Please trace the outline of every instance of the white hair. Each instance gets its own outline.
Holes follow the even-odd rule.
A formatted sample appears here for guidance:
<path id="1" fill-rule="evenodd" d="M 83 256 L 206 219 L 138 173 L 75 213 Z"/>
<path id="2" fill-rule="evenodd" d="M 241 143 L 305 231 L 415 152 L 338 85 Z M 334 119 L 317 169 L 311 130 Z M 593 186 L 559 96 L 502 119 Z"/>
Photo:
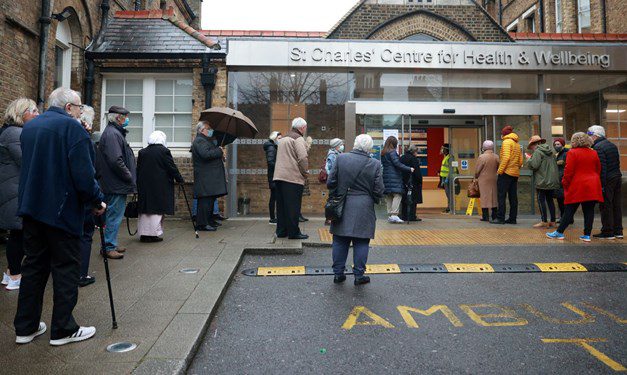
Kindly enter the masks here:
<path id="1" fill-rule="evenodd" d="M 32 112 L 37 108 L 36 103 L 31 99 L 23 98 L 19 98 L 14 100 L 7 106 L 4 117 L 4 122 L 22 126 L 24 123 L 24 115 L 27 111 Z"/>
<path id="2" fill-rule="evenodd" d="M 604 138 L 606 133 L 605 132 L 605 128 L 599 125 L 593 125 L 588 128 L 588 134 L 594 135 L 598 137 L 602 137 Z"/>
<path id="3" fill-rule="evenodd" d="M 281 132 L 276 131 L 272 131 L 274 132 L 270 133 L 269 138 L 270 140 L 275 141 L 280 133 Z"/>
<path id="4" fill-rule="evenodd" d="M 301 129 L 307 125 L 307 123 L 303 118 L 299 117 L 295 118 L 294 118 L 292 122 L 292 129 Z"/>
<path id="5" fill-rule="evenodd" d="M 93 121 L 95 116 L 95 112 L 93 108 L 90 106 L 85 105 L 81 114 L 80 119 L 82 121 L 89 125 L 90 128 L 93 124 Z"/>
<path id="6" fill-rule="evenodd" d="M 369 153 L 373 146 L 373 140 L 371 136 L 367 134 L 360 134 L 355 138 L 354 147 L 352 148 Z"/>
<path id="7" fill-rule="evenodd" d="M 106 116 L 108 122 L 117 123 L 120 116 L 126 116 L 121 114 L 115 113 L 107 113 Z"/>
<path id="8" fill-rule="evenodd" d="M 64 108 L 66 104 L 71 103 L 76 104 L 75 101 L 80 101 L 81 96 L 78 92 L 65 87 L 60 87 L 52 91 L 48 99 L 48 105 L 52 107 L 57 107 Z"/>
<path id="9" fill-rule="evenodd" d="M 202 121 L 201 121 L 197 123 L 196 128 L 196 132 L 199 133 L 204 129 L 207 124 L 206 122 Z"/>
<path id="10" fill-rule="evenodd" d="M 158 130 L 151 133 L 148 140 L 148 144 L 150 145 L 154 144 L 158 144 L 166 146 L 166 134 L 162 131 L 158 131 Z"/>

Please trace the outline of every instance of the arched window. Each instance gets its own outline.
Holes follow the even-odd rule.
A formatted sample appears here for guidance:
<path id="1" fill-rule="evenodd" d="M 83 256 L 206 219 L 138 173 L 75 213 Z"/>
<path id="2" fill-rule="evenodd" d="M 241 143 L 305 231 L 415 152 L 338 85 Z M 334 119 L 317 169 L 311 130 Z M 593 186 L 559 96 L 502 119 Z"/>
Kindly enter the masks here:
<path id="1" fill-rule="evenodd" d="M 402 40 L 415 41 L 437 41 L 438 39 L 431 36 L 427 34 L 421 33 L 416 33 L 405 38 Z"/>
<path id="2" fill-rule="evenodd" d="M 71 76 L 72 54 L 71 45 L 72 37 L 70 27 L 67 20 L 57 23 L 55 47 L 55 64 L 56 68 L 55 72 L 54 83 L 55 88 L 63 86 L 69 88 L 71 83 Z"/>

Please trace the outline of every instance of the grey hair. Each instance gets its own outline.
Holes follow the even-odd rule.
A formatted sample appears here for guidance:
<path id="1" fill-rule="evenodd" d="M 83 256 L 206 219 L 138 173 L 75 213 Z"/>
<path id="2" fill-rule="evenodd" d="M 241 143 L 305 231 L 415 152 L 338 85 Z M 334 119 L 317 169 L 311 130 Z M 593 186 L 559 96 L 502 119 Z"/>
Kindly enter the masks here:
<path id="1" fill-rule="evenodd" d="M 117 123 L 120 116 L 124 116 L 124 115 L 116 113 L 107 113 L 106 116 L 108 122 L 110 122 Z"/>
<path id="2" fill-rule="evenodd" d="M 571 147 L 574 148 L 590 148 L 593 144 L 593 142 L 591 138 L 586 133 L 582 132 L 577 132 L 572 135 L 571 140 Z"/>
<path id="3" fill-rule="evenodd" d="M 483 150 L 494 150 L 494 142 L 490 140 L 487 140 L 483 142 L 482 146 Z"/>
<path id="4" fill-rule="evenodd" d="M 206 125 L 208 125 L 207 122 L 203 121 L 199 121 L 196 126 L 196 132 L 199 133 L 203 130 Z"/>
<path id="5" fill-rule="evenodd" d="M 307 123 L 303 118 L 299 117 L 295 118 L 294 118 L 292 122 L 292 129 L 301 129 L 307 125 Z"/>
<path id="6" fill-rule="evenodd" d="M 151 133 L 148 140 L 148 144 L 152 145 L 153 144 L 158 144 L 166 146 L 166 134 L 162 131 L 158 131 L 158 130 Z"/>
<path id="7" fill-rule="evenodd" d="M 588 133 L 593 133 L 591 134 L 600 137 L 605 137 L 605 128 L 599 125 L 593 125 L 588 128 Z"/>
<path id="8" fill-rule="evenodd" d="M 80 93 L 71 89 L 64 87 L 60 87 L 54 90 L 53 90 L 48 99 L 48 105 L 52 107 L 59 107 L 64 108 L 67 103 L 73 103 L 77 100 L 81 99 Z"/>
<path id="9" fill-rule="evenodd" d="M 80 119 L 82 121 L 86 123 L 91 127 L 93 125 L 93 121 L 95 116 L 95 112 L 94 109 L 90 106 L 85 105 L 81 114 Z"/>
<path id="10" fill-rule="evenodd" d="M 37 108 L 36 104 L 32 99 L 24 98 L 19 98 L 9 103 L 6 109 L 4 117 L 4 122 L 20 126 L 24 125 L 23 115 L 28 111 L 33 111 Z"/>
<path id="11" fill-rule="evenodd" d="M 373 140 L 371 136 L 367 134 L 360 134 L 355 138 L 354 147 L 352 148 L 369 153 L 373 146 Z"/>

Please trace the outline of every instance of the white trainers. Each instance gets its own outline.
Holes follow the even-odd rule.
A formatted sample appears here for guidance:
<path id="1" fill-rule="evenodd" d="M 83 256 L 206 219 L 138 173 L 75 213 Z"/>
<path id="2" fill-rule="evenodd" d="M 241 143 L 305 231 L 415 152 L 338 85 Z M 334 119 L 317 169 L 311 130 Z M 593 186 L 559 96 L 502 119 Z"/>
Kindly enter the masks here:
<path id="1" fill-rule="evenodd" d="M 34 333 L 30 335 L 26 336 L 16 336 L 16 343 L 19 344 L 23 344 L 30 343 L 34 338 L 43 334 L 46 332 L 47 328 L 46 324 L 44 322 L 40 322 L 39 327 L 39 329 Z"/>
<path id="2" fill-rule="evenodd" d="M 391 223 L 403 223 L 405 222 L 396 215 L 391 215 L 389 219 Z"/>
<path id="3" fill-rule="evenodd" d="M 96 332 L 96 327 L 83 327 L 81 326 L 75 333 L 67 337 L 59 339 L 54 340 L 50 339 L 50 345 L 57 346 L 65 345 L 73 342 L 77 342 L 86 340 L 94 336 Z"/>
<path id="4" fill-rule="evenodd" d="M 14 280 L 10 278 L 9 277 L 9 282 L 5 289 L 10 291 L 15 290 L 19 290 L 21 282 L 21 278 L 19 279 Z"/>
<path id="5" fill-rule="evenodd" d="M 9 275 L 4 272 L 3 274 L 3 278 L 1 284 L 4 285 L 8 285 L 9 283 L 10 278 Z"/>

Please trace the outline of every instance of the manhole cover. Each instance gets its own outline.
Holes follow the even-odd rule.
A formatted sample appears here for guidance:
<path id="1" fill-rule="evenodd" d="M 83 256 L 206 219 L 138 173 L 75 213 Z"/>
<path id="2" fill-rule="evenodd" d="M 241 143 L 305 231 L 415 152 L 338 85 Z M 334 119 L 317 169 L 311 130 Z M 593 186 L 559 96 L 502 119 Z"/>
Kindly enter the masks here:
<path id="1" fill-rule="evenodd" d="M 183 268 L 185 269 L 181 269 L 179 272 L 187 274 L 194 274 L 199 272 L 199 269 L 195 268 Z"/>
<path id="2" fill-rule="evenodd" d="M 115 343 L 108 346 L 107 345 L 107 350 L 108 352 L 117 353 L 122 353 L 131 351 L 135 349 L 136 349 L 137 345 L 133 343 L 129 342 L 118 342 L 120 343 Z"/>

